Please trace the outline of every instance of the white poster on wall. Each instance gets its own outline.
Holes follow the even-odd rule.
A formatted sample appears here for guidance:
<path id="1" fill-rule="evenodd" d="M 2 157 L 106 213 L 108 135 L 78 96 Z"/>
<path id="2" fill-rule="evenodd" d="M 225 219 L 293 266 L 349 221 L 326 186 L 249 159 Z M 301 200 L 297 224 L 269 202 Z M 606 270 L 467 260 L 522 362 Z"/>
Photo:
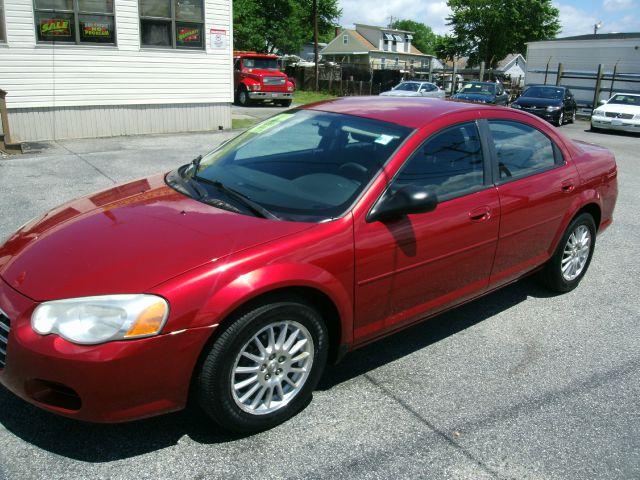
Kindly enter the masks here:
<path id="1" fill-rule="evenodd" d="M 210 29 L 210 44 L 212 49 L 226 49 L 227 45 L 227 31 L 220 29 Z"/>

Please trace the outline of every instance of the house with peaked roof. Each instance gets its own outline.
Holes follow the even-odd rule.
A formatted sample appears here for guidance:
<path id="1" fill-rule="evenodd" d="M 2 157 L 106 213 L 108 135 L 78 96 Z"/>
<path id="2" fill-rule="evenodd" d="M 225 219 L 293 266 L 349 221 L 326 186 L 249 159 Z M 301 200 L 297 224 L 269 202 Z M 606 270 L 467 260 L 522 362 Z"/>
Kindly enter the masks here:
<path id="1" fill-rule="evenodd" d="M 336 37 L 320 52 L 324 60 L 331 61 L 342 64 L 349 64 L 360 65 L 376 69 L 391 69 L 417 72 L 422 71 L 428 71 L 433 56 L 422 53 L 412 43 L 414 32 L 360 24 L 355 24 L 355 30 L 345 29 L 336 32 Z"/>

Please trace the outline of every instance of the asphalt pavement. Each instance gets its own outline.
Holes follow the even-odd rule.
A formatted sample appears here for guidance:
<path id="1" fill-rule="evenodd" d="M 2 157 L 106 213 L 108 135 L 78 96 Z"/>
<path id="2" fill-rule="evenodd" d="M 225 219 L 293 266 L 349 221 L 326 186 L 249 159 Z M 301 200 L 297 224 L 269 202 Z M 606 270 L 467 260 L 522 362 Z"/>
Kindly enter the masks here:
<path id="1" fill-rule="evenodd" d="M 598 239 L 592 265 L 580 286 L 569 294 L 554 296 L 530 278 L 348 355 L 342 363 L 328 369 L 311 403 L 301 414 L 273 430 L 248 437 L 231 437 L 221 432 L 196 409 L 126 424 L 110 425 L 85 424 L 46 413 L 26 403 L 0 387 L 0 479 L 338 479 L 640 479 L 640 214 L 640 136 L 587 132 L 588 123 L 580 122 L 560 128 L 570 137 L 604 145 L 615 152 L 619 166 L 619 197 L 613 226 Z M 29 219 L 65 201 L 134 178 L 171 169 L 216 146 L 237 132 L 206 133 L 64 141 L 40 146 L 36 153 L 0 158 L 0 238 L 5 237 Z M 265 110 L 254 106 L 247 115 L 266 115 Z"/>

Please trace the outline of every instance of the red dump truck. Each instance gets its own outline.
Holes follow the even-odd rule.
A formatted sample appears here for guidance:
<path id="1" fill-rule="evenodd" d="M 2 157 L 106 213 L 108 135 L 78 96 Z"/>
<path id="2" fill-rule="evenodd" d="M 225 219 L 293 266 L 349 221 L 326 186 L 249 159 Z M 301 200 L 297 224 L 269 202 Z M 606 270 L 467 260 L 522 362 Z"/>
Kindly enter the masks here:
<path id="1" fill-rule="evenodd" d="M 235 102 L 240 105 L 247 105 L 260 101 L 272 101 L 277 104 L 287 107 L 292 103 L 294 88 L 294 84 L 288 78 L 286 74 L 280 71 L 277 55 L 261 54 L 255 52 L 237 51 L 234 55 L 234 80 Z"/>

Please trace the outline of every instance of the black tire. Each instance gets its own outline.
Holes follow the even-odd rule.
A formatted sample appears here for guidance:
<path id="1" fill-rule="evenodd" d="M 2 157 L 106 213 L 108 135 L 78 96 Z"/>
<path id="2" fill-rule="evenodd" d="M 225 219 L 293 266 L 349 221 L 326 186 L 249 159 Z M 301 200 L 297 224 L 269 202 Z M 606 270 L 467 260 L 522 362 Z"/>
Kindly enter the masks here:
<path id="1" fill-rule="evenodd" d="M 572 220 L 559 243 L 555 252 L 545 267 L 543 274 L 543 278 L 547 287 L 556 292 L 564 293 L 573 290 L 580 282 L 586 273 L 590 264 L 595 245 L 596 235 L 596 227 L 593 217 L 587 213 L 582 213 Z M 587 233 L 589 238 L 588 253 L 579 271 L 575 272 L 571 272 L 569 262 L 574 260 L 578 260 L 577 248 L 573 249 L 575 253 L 571 253 L 573 240 L 580 239 L 581 233 Z M 569 266 L 569 271 L 564 273 L 562 268 L 564 262 Z"/>
<path id="2" fill-rule="evenodd" d="M 556 122 L 555 121 L 555 125 L 559 127 L 563 125 L 564 121 L 564 112 L 561 111 Z"/>
<path id="3" fill-rule="evenodd" d="M 576 110 L 574 109 L 572 113 L 572 114 L 567 121 L 567 122 L 571 124 L 575 123 L 576 117 Z"/>
<path id="4" fill-rule="evenodd" d="M 249 93 L 247 89 L 243 86 L 241 86 L 238 91 L 237 94 L 237 101 L 238 105 L 243 106 L 247 106 L 251 105 L 252 101 L 249 96 Z"/>
<path id="5" fill-rule="evenodd" d="M 600 128 L 594 127 L 592 124 L 590 127 L 590 131 L 593 132 L 600 132 L 601 130 Z"/>
<path id="6" fill-rule="evenodd" d="M 259 306 L 232 318 L 230 324 L 212 345 L 196 378 L 196 393 L 200 406 L 217 423 L 227 431 L 245 434 L 262 431 L 273 427 L 285 421 L 299 412 L 308 404 L 326 363 L 328 347 L 328 336 L 326 327 L 319 313 L 303 300 L 288 299 Z M 301 339 L 309 338 L 302 348 L 289 355 L 285 341 L 282 347 L 270 349 L 270 338 L 279 339 L 285 325 L 284 333 L 291 333 L 292 345 L 297 345 Z M 261 354 L 255 339 L 264 347 L 264 340 L 267 344 Z M 250 381 L 244 388 L 233 387 L 246 381 Z M 255 369 L 250 373 L 240 373 L 239 369 Z M 243 356 L 243 352 L 254 355 L 256 359 Z M 305 359 L 296 361 L 297 357 L 306 353 Z M 306 372 L 296 374 L 288 369 Z M 255 384 L 257 393 L 250 393 Z M 254 399 L 257 403 L 256 407 L 250 405 Z M 268 334 L 270 327 L 274 335 Z M 244 395 L 249 395 L 248 399 L 243 400 Z M 293 337 L 297 330 L 299 336 Z M 276 385 L 280 385 L 279 394 Z M 296 388 L 293 383 L 300 384 Z"/>
<path id="7" fill-rule="evenodd" d="M 282 101 L 278 101 L 278 105 L 282 106 L 283 107 L 290 107 L 292 102 L 292 100 L 280 100 Z"/>

